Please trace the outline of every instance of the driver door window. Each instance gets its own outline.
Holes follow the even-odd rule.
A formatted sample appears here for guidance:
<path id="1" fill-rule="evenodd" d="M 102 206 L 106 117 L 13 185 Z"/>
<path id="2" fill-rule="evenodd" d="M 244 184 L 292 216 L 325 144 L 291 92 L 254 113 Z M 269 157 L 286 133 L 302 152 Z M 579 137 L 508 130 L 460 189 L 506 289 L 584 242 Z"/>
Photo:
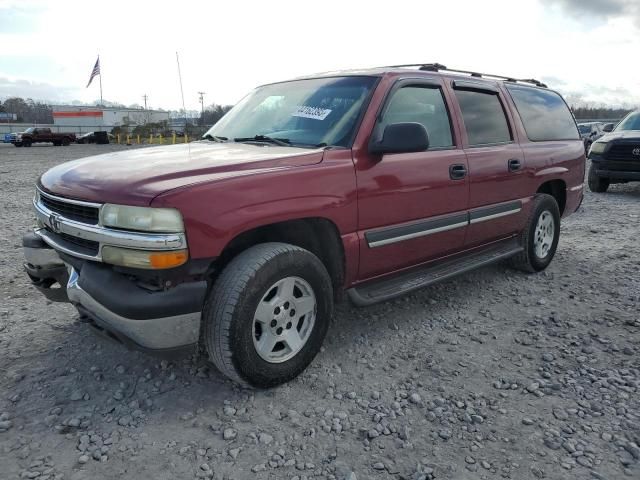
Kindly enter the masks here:
<path id="1" fill-rule="evenodd" d="M 399 89 L 394 93 L 387 106 L 380 125 L 381 133 L 386 126 L 393 123 L 410 122 L 420 123 L 426 128 L 429 138 L 429 150 L 440 148 L 449 148 L 453 146 L 450 120 L 441 90 L 437 87 L 410 85 Z"/>

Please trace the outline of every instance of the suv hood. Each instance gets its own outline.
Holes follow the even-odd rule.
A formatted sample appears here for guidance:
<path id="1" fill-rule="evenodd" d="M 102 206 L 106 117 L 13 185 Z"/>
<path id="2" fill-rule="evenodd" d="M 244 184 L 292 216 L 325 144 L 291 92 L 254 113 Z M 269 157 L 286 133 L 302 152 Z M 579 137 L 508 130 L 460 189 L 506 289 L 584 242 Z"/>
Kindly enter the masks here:
<path id="1" fill-rule="evenodd" d="M 616 131 L 608 133 L 597 140 L 600 142 L 608 142 L 614 140 L 623 140 L 627 139 L 634 140 L 640 140 L 640 130 L 626 130 L 622 131 Z"/>
<path id="2" fill-rule="evenodd" d="M 99 155 L 64 163 L 49 170 L 40 179 L 40 187 L 53 194 L 76 199 L 103 203 L 107 202 L 131 205 L 148 205 L 157 195 L 173 189 L 196 183 L 221 180 L 226 178 L 318 163 L 322 160 L 323 150 L 240 143 L 226 143 L 196 142 L 196 143 L 159 147 L 143 148 Z"/>

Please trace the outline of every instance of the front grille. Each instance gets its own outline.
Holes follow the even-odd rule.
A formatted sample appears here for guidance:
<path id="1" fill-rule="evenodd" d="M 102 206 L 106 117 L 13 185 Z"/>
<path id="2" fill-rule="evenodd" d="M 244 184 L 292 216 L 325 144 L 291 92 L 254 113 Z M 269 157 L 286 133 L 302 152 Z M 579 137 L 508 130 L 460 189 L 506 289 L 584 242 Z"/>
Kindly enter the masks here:
<path id="1" fill-rule="evenodd" d="M 635 161 L 640 162 L 640 155 L 634 155 L 633 153 L 634 149 L 640 149 L 640 144 L 612 144 L 604 157 L 608 160 L 617 161 Z"/>
<path id="2" fill-rule="evenodd" d="M 94 207 L 79 205 L 52 198 L 42 194 L 40 196 L 40 202 L 50 210 L 61 215 L 65 218 L 83 223 L 94 225 L 98 224 L 99 212 L 98 208 Z"/>

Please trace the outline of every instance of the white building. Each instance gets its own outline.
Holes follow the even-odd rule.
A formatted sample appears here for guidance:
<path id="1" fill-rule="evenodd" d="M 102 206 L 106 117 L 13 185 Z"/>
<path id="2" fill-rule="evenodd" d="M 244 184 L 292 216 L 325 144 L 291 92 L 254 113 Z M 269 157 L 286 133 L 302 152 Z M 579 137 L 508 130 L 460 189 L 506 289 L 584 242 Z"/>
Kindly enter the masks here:
<path id="1" fill-rule="evenodd" d="M 147 123 L 156 123 L 169 120 L 169 113 L 164 111 L 110 107 L 57 105 L 52 107 L 53 113 L 54 125 L 58 127 L 65 127 L 65 131 L 69 131 L 79 133 L 102 129 L 109 130 L 116 126 L 130 126 L 143 125 Z"/>

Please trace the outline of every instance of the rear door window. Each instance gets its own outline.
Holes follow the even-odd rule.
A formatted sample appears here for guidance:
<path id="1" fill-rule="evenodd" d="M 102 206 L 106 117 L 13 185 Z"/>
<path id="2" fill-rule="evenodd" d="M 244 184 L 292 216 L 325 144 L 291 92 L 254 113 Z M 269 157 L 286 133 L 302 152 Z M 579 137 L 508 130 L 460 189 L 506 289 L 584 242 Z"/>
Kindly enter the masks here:
<path id="1" fill-rule="evenodd" d="M 386 108 L 379 128 L 382 132 L 386 126 L 393 123 L 414 122 L 422 124 L 427 130 L 429 138 L 429 149 L 453 147 L 453 143 L 449 116 L 441 90 L 437 87 L 422 85 L 410 85 L 401 88 L 394 92 Z"/>
<path id="2" fill-rule="evenodd" d="M 505 113 L 497 92 L 456 88 L 455 93 L 462 112 L 463 119 L 468 138 L 469 146 L 477 146 L 491 144 L 507 143 L 512 141 L 512 136 Z"/>
<path id="3" fill-rule="evenodd" d="M 581 138 L 573 116 L 565 102 L 559 94 L 553 91 L 541 88 L 537 88 L 518 85 L 506 84 L 507 88 L 515 104 L 524 126 L 528 139 L 534 141 L 575 140 Z"/>

